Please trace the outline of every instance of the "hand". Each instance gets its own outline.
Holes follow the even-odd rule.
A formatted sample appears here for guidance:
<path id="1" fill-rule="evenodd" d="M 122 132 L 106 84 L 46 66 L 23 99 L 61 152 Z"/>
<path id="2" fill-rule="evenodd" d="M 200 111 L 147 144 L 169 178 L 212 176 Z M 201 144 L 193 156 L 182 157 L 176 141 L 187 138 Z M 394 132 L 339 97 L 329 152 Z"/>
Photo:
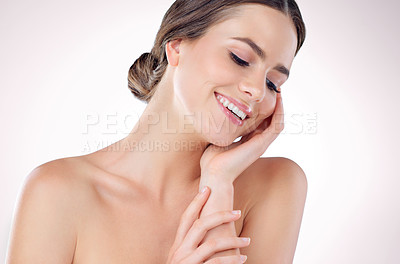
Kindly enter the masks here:
<path id="1" fill-rule="evenodd" d="M 253 131 L 243 136 L 240 141 L 233 143 L 226 147 L 220 147 L 212 144 L 207 147 L 202 156 L 200 162 L 202 177 L 217 177 L 215 176 L 222 177 L 230 182 L 232 182 L 247 168 L 260 157 L 277 137 L 284 128 L 284 114 L 281 94 L 277 92 L 277 100 L 273 115 L 263 120 L 263 122 Z M 208 181 L 204 180 L 200 185 L 200 189 Z"/>
<path id="2" fill-rule="evenodd" d="M 183 214 L 178 228 L 174 243 L 169 252 L 167 264 L 198 264 L 203 263 L 207 264 L 220 263 L 244 263 L 238 255 L 213 258 L 205 262 L 208 258 L 218 252 L 234 248 L 240 248 L 248 246 L 250 242 L 244 242 L 241 238 L 235 237 L 225 237 L 206 241 L 199 246 L 208 230 L 212 229 L 222 224 L 238 220 L 240 218 L 240 214 L 233 215 L 230 211 L 221 211 L 205 216 L 200 219 L 198 217 L 210 194 L 210 190 L 207 186 L 207 190 L 203 193 L 199 193 L 189 205 Z"/>

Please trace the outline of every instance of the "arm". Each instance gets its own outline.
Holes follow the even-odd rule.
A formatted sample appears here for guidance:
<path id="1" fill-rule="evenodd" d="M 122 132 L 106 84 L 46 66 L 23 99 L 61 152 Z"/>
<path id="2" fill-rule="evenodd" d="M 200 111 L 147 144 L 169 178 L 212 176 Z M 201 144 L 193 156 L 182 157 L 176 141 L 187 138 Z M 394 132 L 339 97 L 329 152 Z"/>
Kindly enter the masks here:
<path id="1" fill-rule="evenodd" d="M 234 190 L 233 183 L 226 180 L 221 179 L 217 177 L 212 177 L 209 175 L 202 175 L 200 184 L 199 189 L 206 185 L 210 187 L 211 191 L 210 196 L 207 202 L 204 206 L 202 210 L 199 219 L 203 216 L 211 214 L 218 211 L 233 210 Z M 234 222 L 230 222 L 221 225 L 213 229 L 208 231 L 203 240 L 202 243 L 210 239 L 222 237 L 232 236 L 236 237 L 237 236 Z M 209 259 L 219 256 L 240 255 L 239 249 L 232 249 L 219 252 L 210 257 Z"/>
<path id="2" fill-rule="evenodd" d="M 49 263 L 55 264 L 60 263 L 72 263 L 75 248 L 76 234 L 74 226 L 74 212 L 71 204 L 71 200 L 73 196 L 69 191 L 67 177 L 63 177 L 52 173 L 44 167 L 49 165 L 41 165 L 30 173 L 21 192 L 15 212 L 13 225 L 11 231 L 8 252 L 6 262 L 8 264 L 38 263 L 42 264 Z"/>
<path id="3" fill-rule="evenodd" d="M 265 169 L 260 171 L 258 177 L 261 188 L 258 192 L 258 197 L 246 216 L 242 231 L 240 236 L 248 236 L 252 238 L 252 243 L 247 247 L 241 249 L 241 254 L 248 255 L 248 263 L 254 263 L 273 264 L 277 263 L 286 264 L 291 264 L 293 261 L 307 193 L 307 179 L 302 169 L 294 162 L 288 159 L 279 158 L 274 164 L 269 164 L 269 168 L 264 164 Z"/>

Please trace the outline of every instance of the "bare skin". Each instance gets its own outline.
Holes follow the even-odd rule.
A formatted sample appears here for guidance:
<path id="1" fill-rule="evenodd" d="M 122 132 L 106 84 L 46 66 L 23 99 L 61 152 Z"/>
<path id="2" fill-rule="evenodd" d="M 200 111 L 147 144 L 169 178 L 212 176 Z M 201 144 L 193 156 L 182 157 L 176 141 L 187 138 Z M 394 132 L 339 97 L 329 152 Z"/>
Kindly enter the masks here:
<path id="1" fill-rule="evenodd" d="M 93 177 L 89 181 L 93 186 L 97 185 L 98 190 L 93 190 L 93 199 L 88 201 L 87 208 L 98 208 L 99 213 L 93 214 L 93 209 L 88 210 L 87 222 L 80 229 L 78 233 L 87 238 L 77 247 L 74 263 L 127 263 L 127 260 L 132 260 L 132 263 L 166 263 L 168 252 L 172 245 L 179 222 L 180 216 L 198 192 L 198 182 L 193 185 L 191 189 L 183 192 L 176 199 L 172 208 L 163 208 L 150 196 L 135 186 L 130 186 L 116 177 L 105 172 L 96 172 L 106 175 L 103 179 Z M 245 216 L 249 205 L 249 199 L 243 197 L 243 192 L 235 185 L 234 209 L 241 209 Z M 243 226 L 243 216 L 235 224 L 236 235 L 239 236 Z M 93 174 L 97 169 L 87 162 L 88 175 Z M 112 210 L 115 214 L 109 215 Z M 120 195 L 124 192 L 128 195 Z"/>
<path id="2" fill-rule="evenodd" d="M 203 211 L 204 215 L 223 210 L 241 209 L 242 217 L 233 223 L 225 224 L 207 233 L 207 239 L 224 236 L 247 236 L 253 239 L 252 245 L 239 251 L 248 255 L 248 263 L 290 263 L 293 258 L 305 201 L 307 185 L 304 173 L 294 162 L 283 158 L 259 158 L 250 155 L 257 146 L 262 154 L 277 135 L 262 133 L 271 121 L 271 114 L 283 111 L 282 105 L 274 91 L 269 90 L 264 84 L 266 76 L 279 87 L 288 77 L 273 69 L 278 63 L 290 68 L 296 45 L 295 31 L 289 17 L 267 7 L 250 5 L 244 8 L 241 16 L 230 19 L 212 28 L 205 36 L 195 43 L 178 40 L 168 43 L 166 50 L 169 64 L 162 81 L 158 84 L 157 91 L 130 135 L 106 148 L 87 155 L 56 160 L 40 166 L 29 175 L 20 199 L 10 242 L 8 263 L 70 263 L 166 263 L 169 251 L 172 246 L 181 215 L 198 192 L 202 183 L 210 186 L 212 193 Z M 245 102 L 252 107 L 254 115 L 240 127 L 233 126 L 217 106 L 214 91 L 226 94 Z M 200 161 L 209 143 L 221 146 L 242 147 L 236 156 L 245 155 L 237 161 L 229 158 L 235 149 L 226 152 L 219 149 L 217 159 L 209 151 L 206 165 L 200 167 Z M 259 60 L 253 50 L 241 42 L 230 40 L 233 36 L 249 37 L 260 45 L 268 56 L 268 60 Z M 254 65 L 252 69 L 245 70 L 234 64 L 226 51 L 234 51 Z M 213 129 L 204 117 L 194 116 L 190 113 L 210 113 L 220 130 Z M 231 160 L 231 164 L 226 163 L 227 170 L 213 170 L 209 168 L 222 168 L 216 161 Z M 156 141 L 167 146 L 164 150 L 148 148 Z M 246 136 L 242 142 L 232 145 L 232 141 L 240 135 Z M 238 248 L 220 253 L 238 254 Z M 211 128 L 207 133 L 202 133 L 202 128 Z M 183 143 L 197 143 L 189 148 Z M 262 30 L 269 24 L 270 31 Z M 177 129 L 172 133 L 167 129 Z"/>
<path id="3" fill-rule="evenodd" d="M 44 257 L 39 257 L 35 263 L 166 263 L 168 252 L 172 245 L 180 217 L 182 213 L 198 191 L 196 183 L 191 190 L 183 192 L 175 206 L 168 211 L 160 207 L 151 196 L 134 184 L 119 176 L 110 174 L 96 164 L 96 154 L 91 154 L 87 156 L 67 158 L 53 161 L 42 165 L 36 169 L 38 173 L 33 172 L 25 187 L 34 193 L 25 192 L 23 199 L 28 200 L 37 192 L 42 193 L 45 199 L 56 198 L 54 208 L 44 208 L 31 213 L 29 209 L 21 213 L 21 222 L 16 224 L 22 228 L 14 231 L 16 239 L 14 243 L 15 250 L 23 257 L 19 248 L 24 242 L 18 240 L 18 232 L 25 233 L 24 238 L 32 242 L 28 256 L 32 259 L 32 251 L 36 252 Z M 264 189 L 260 188 L 267 180 L 272 184 L 270 188 L 291 182 L 287 178 L 277 182 L 273 172 L 279 168 L 280 158 L 265 158 L 255 163 L 234 182 L 235 191 L 233 208 L 242 210 L 242 217 L 235 221 L 235 231 L 237 236 L 241 236 L 242 230 L 246 228 L 251 229 L 251 225 L 244 226 L 244 218 L 248 222 L 254 221 L 247 216 L 256 201 L 263 197 Z M 45 218 L 39 225 L 39 233 L 35 231 L 35 220 L 48 217 L 49 213 L 57 213 L 57 226 L 45 224 L 50 222 Z M 7 263 L 22 263 L 27 259 L 15 257 Z M 269 178 L 259 176 L 265 174 L 265 167 L 269 168 Z M 41 237 L 53 238 L 41 245 Z M 289 197 L 290 193 L 280 192 L 279 197 Z M 38 216 L 44 211 L 48 214 L 44 216 Z M 271 224 L 271 228 L 275 229 L 278 225 Z M 249 188 L 249 186 L 258 186 L 258 188 Z M 48 249 L 44 253 L 42 246 Z M 9 255 L 13 256 L 12 247 Z M 301 205 L 297 211 L 302 212 Z M 247 252 L 241 248 L 242 254 Z M 64 227 L 62 233 L 59 227 Z M 49 232 L 45 236 L 42 232 Z M 29 230 L 24 230 L 24 225 Z M 248 254 L 250 260 L 252 254 Z M 36 204 L 36 208 L 41 207 Z"/>

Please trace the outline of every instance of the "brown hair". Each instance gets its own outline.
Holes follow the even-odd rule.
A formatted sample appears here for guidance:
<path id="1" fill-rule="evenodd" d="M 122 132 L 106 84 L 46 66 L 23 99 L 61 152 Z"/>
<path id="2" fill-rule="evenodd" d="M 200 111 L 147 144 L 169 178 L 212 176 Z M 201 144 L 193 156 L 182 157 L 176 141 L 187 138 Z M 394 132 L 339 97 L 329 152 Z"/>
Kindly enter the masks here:
<path id="1" fill-rule="evenodd" d="M 164 16 L 156 37 L 153 48 L 150 53 L 143 53 L 134 63 L 129 69 L 128 78 L 128 86 L 131 91 L 138 99 L 148 103 L 155 92 L 155 87 L 162 77 L 167 67 L 168 63 L 165 51 L 165 44 L 172 40 L 181 38 L 189 40 L 194 40 L 199 38 L 204 35 L 209 27 L 228 18 L 232 13 L 232 8 L 242 4 L 247 4 L 251 3 L 262 4 L 280 11 L 291 18 L 297 31 L 297 48 L 295 53 L 295 57 L 304 42 L 306 33 L 304 21 L 295 0 L 194 0 L 178 0 L 173 3 Z"/>

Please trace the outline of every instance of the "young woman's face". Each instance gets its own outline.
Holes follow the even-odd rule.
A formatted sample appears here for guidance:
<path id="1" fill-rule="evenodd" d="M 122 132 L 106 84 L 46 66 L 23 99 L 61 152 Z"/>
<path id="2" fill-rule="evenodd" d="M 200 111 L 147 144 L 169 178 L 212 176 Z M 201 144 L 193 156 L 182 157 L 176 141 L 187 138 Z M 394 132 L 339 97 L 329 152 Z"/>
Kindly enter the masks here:
<path id="1" fill-rule="evenodd" d="M 183 40 L 179 45 L 179 61 L 174 73 L 174 91 L 177 101 L 187 118 L 192 119 L 196 132 L 201 133 L 207 141 L 215 145 L 224 146 L 231 144 L 236 138 L 252 131 L 265 119 L 273 114 L 276 102 L 276 93 L 273 89 L 274 84 L 279 91 L 282 84 L 286 81 L 288 76 L 284 74 L 282 69 L 290 69 L 296 51 L 297 39 L 296 30 L 291 19 L 278 11 L 263 5 L 255 4 L 247 4 L 237 7 L 241 12 L 229 19 L 210 27 L 205 35 L 193 42 Z M 231 113 L 219 100 L 220 96 L 228 100 L 239 108 L 251 108 L 251 115 L 242 120 Z"/>

